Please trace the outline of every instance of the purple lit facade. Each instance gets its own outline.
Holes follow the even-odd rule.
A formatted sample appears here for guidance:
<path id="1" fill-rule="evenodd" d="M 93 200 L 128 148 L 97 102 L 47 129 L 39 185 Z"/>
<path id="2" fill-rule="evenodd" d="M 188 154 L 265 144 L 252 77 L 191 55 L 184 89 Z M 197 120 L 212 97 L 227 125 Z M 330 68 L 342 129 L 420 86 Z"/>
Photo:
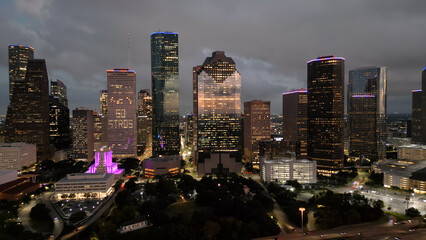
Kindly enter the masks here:
<path id="1" fill-rule="evenodd" d="M 86 173 L 104 173 L 102 172 L 117 174 L 115 175 L 120 175 L 123 171 L 123 169 L 119 169 L 117 163 L 113 162 L 112 161 L 112 151 L 110 148 L 106 149 L 101 147 L 100 151 L 95 152 L 95 164 L 91 165 Z"/>

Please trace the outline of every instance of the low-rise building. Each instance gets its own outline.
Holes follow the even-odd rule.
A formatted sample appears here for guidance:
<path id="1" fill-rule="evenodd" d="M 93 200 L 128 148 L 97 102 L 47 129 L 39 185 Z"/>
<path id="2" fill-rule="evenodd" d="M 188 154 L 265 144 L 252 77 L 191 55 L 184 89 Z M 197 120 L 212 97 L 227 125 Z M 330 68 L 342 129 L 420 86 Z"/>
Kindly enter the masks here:
<path id="1" fill-rule="evenodd" d="M 406 145 L 400 146 L 397 149 L 398 159 L 403 160 L 413 161 L 417 161 L 426 160 L 426 145 L 414 144 L 410 144 Z"/>
<path id="2" fill-rule="evenodd" d="M 152 178 L 156 175 L 163 175 L 168 174 L 175 175 L 180 173 L 181 165 L 181 157 L 178 155 L 174 155 L 172 156 L 154 157 L 146 159 L 143 162 L 144 176 L 148 178 Z"/>
<path id="3" fill-rule="evenodd" d="M 113 185 L 115 181 L 115 177 L 114 174 L 103 172 L 105 173 L 78 173 L 68 174 L 67 176 L 55 183 L 55 196 L 57 199 L 68 198 L 72 194 L 78 199 L 87 197 L 87 193 L 91 194 L 92 197 L 97 198 L 103 198 L 109 195 L 113 192 Z"/>
<path id="4" fill-rule="evenodd" d="M 19 178 L 14 180 L 13 180 L 0 185 L 0 199 L 5 199 L 9 201 L 15 201 L 19 200 L 27 194 L 33 192 L 39 188 L 40 188 L 40 184 L 32 182 L 30 178 Z"/>
<path id="5" fill-rule="evenodd" d="M 275 181 L 282 184 L 289 180 L 297 180 L 301 184 L 313 184 L 317 182 L 316 171 L 316 162 L 317 161 L 288 159 L 268 160 L 261 159 L 261 169 L 260 167 L 261 178 L 263 181 L 270 182 Z"/>
<path id="6" fill-rule="evenodd" d="M 384 178 L 383 185 L 388 188 L 395 187 L 405 190 L 413 190 L 414 184 L 412 177 L 414 173 L 426 167 L 426 161 L 419 161 L 395 160 L 386 160 L 371 166 L 373 167 L 371 169 L 377 173 L 384 173 Z M 415 174 L 414 180 L 417 179 L 422 180 L 418 177 L 422 174 Z M 419 188 L 417 189 L 421 189 L 421 184 L 417 182 L 416 187 L 418 184 Z"/>
<path id="7" fill-rule="evenodd" d="M 411 187 L 415 193 L 420 194 L 426 194 L 426 167 L 412 173 L 412 175 L 410 179 L 411 181 Z"/>
<path id="8" fill-rule="evenodd" d="M 17 171 L 15 170 L 0 170 L 0 184 L 4 184 L 5 183 L 10 182 L 17 179 Z"/>
<path id="9" fill-rule="evenodd" d="M 113 152 L 110 147 L 104 146 L 95 152 L 95 163 L 89 167 L 89 170 L 85 173 L 110 173 L 114 174 L 117 180 L 120 178 L 124 170 L 125 169 L 122 169 L 118 168 L 118 164 L 112 161 Z"/>
<path id="10" fill-rule="evenodd" d="M 30 144 L 22 142 L 17 142 L 15 143 L 4 143 L 0 144 L 0 170 L 15 170 L 19 171 L 24 167 L 30 166 L 36 162 L 37 158 L 36 144 Z"/>
<path id="11" fill-rule="evenodd" d="M 119 227 L 118 232 L 121 234 L 129 232 L 143 228 L 147 227 L 152 225 L 145 219 L 140 218 L 138 219 L 137 219 L 125 222 Z"/>

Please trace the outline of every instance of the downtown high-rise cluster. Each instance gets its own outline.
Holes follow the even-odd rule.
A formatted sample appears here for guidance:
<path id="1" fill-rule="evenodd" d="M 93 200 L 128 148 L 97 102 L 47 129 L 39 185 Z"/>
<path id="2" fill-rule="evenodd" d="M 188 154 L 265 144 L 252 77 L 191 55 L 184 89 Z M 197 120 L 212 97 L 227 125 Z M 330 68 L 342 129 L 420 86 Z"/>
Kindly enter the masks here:
<path id="1" fill-rule="evenodd" d="M 339 173 L 342 169 L 345 161 L 344 130 L 347 123 L 348 153 L 350 161 L 374 162 L 386 159 L 386 131 L 387 67 L 364 67 L 350 70 L 347 96 L 347 118 L 345 123 L 344 107 L 345 103 L 344 58 L 332 56 L 319 57 L 307 62 L 307 88 L 284 92 L 282 98 L 282 111 L 283 117 L 281 142 L 276 142 L 271 135 L 271 102 L 257 99 L 241 104 L 243 77 L 237 69 L 234 60 L 222 51 L 214 51 L 202 64 L 193 67 L 193 113 L 184 117 L 184 133 L 180 134 L 179 103 L 179 51 L 178 32 L 155 32 L 150 35 L 151 45 L 151 89 L 136 90 L 136 72 L 128 68 L 117 68 L 106 70 L 106 90 L 100 90 L 100 112 L 81 107 L 73 110 L 70 124 L 66 85 L 60 80 L 50 82 L 50 91 L 45 59 L 34 59 L 34 48 L 20 45 L 9 45 L 9 70 L 10 100 L 6 120 L 6 142 L 23 142 L 37 145 L 37 160 L 41 161 L 58 157 L 57 151 L 68 151 L 75 160 L 93 161 L 95 150 L 107 146 L 111 148 L 113 156 L 118 159 L 141 156 L 145 158 L 175 156 L 182 153 L 182 143 L 186 145 L 199 175 L 239 173 L 243 162 L 259 167 L 262 157 L 283 154 L 294 158 L 315 161 L 318 173 L 327 176 Z M 413 143 L 424 143 L 426 117 L 426 95 L 420 90 L 413 90 Z M 422 81 L 424 89 L 426 76 L 424 68 Z"/>

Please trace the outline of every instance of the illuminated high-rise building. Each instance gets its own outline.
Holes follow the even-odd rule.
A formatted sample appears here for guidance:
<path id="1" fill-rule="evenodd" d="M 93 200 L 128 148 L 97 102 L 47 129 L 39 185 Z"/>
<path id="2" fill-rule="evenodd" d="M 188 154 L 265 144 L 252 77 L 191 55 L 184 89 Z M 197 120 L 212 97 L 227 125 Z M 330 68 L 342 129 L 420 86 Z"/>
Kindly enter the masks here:
<path id="1" fill-rule="evenodd" d="M 136 157 L 137 152 L 136 145 L 136 126 L 137 128 L 136 113 L 137 104 L 136 95 L 136 72 L 132 70 L 117 68 L 113 70 L 107 70 L 107 79 L 108 105 L 107 109 L 108 129 L 108 144 L 112 149 L 113 153 L 113 157 L 119 158 Z"/>
<path id="2" fill-rule="evenodd" d="M 141 89 L 138 94 L 138 108 L 137 131 L 137 148 L 138 156 L 142 155 L 145 151 L 151 145 L 152 129 L 152 97 L 149 89 Z"/>
<path id="3" fill-rule="evenodd" d="M 179 154 L 180 147 L 179 126 L 179 84 L 178 80 L 179 76 L 178 37 L 178 33 L 168 32 L 155 32 L 151 34 L 151 61 L 152 83 L 153 118 L 152 119 L 152 152 L 153 156 L 164 155 L 175 155 Z"/>
<path id="4" fill-rule="evenodd" d="M 307 147 L 308 159 L 317 161 L 317 170 L 319 174 L 329 176 L 336 174 L 342 169 L 344 160 L 343 134 L 344 112 L 344 58 L 331 56 L 325 56 L 308 61 L 307 65 L 308 75 L 307 83 L 308 89 L 308 105 L 307 109 L 308 125 L 308 149 Z"/>
<path id="5" fill-rule="evenodd" d="M 270 101 L 253 100 L 248 102 L 244 102 L 244 127 L 243 131 L 244 137 L 244 154 L 245 158 L 255 166 L 260 166 L 259 155 L 259 142 L 262 141 L 271 139 L 271 132 Z"/>
<path id="6" fill-rule="evenodd" d="M 61 103 L 57 97 L 50 95 L 49 98 L 50 120 L 49 122 L 50 128 L 50 143 L 54 145 L 56 150 L 69 149 L 71 145 L 70 126 L 70 120 L 69 111 L 68 107 Z"/>
<path id="7" fill-rule="evenodd" d="M 306 89 L 301 89 L 297 90 L 291 91 L 283 93 L 282 97 L 283 103 L 282 102 L 283 110 L 283 122 L 282 126 L 283 136 L 284 141 L 288 141 L 299 147 L 299 149 L 296 154 L 298 159 L 307 159 L 307 106 L 308 98 Z"/>
<path id="8" fill-rule="evenodd" d="M 104 123 L 104 119 L 106 119 L 106 116 L 103 116 L 100 114 L 95 110 L 94 112 L 93 110 L 93 119 L 94 127 L 93 131 L 94 135 L 94 149 L 98 149 L 102 147 L 102 146 L 106 146 L 108 143 L 108 141 L 107 136 L 104 135 L 107 130 L 108 129 L 104 129 L 108 126 L 105 124 Z"/>
<path id="9" fill-rule="evenodd" d="M 367 159 L 371 161 L 385 160 L 386 156 L 386 108 L 387 88 L 386 67 L 366 67 L 356 69 L 349 71 L 348 102 L 349 141 L 349 156 L 356 158 Z"/>
<path id="10" fill-rule="evenodd" d="M 219 159 L 228 159 L 228 161 L 235 161 L 241 164 L 242 137 L 241 110 L 241 74 L 236 70 L 235 63 L 230 57 L 226 57 L 224 51 L 214 51 L 211 57 L 207 57 L 202 66 L 193 67 L 193 88 L 194 136 L 193 159 L 197 164 L 198 174 L 216 173 L 233 171 L 234 167 L 223 167 L 228 165 L 219 161 L 219 164 L 213 166 L 208 162 L 205 161 L 216 159 L 211 153 L 229 153 L 229 156 L 219 156 Z"/>
<path id="11" fill-rule="evenodd" d="M 422 137 L 423 135 L 422 144 L 425 145 L 426 145 L 426 93 L 423 92 L 426 91 L 426 67 L 424 67 L 422 73 L 422 117 L 421 121 L 422 129 Z"/>
<path id="12" fill-rule="evenodd" d="M 81 161 L 86 161 L 90 162 L 93 160 L 94 148 L 94 139 L 93 141 L 94 134 L 94 130 L 93 111 L 86 108 L 76 108 L 72 113 L 72 128 L 73 132 L 72 136 L 73 142 L 73 156 L 74 160 Z"/>
<path id="13" fill-rule="evenodd" d="M 15 82 L 20 81 L 24 81 L 25 79 L 28 61 L 34 59 L 34 48 L 29 46 L 17 45 L 8 45 L 9 61 L 9 100 L 12 101 L 12 97 L 14 89 Z"/>
<path id="14" fill-rule="evenodd" d="M 7 114 L 6 123 L 7 136 L 6 137 L 6 142 L 23 142 L 37 144 L 37 161 L 43 161 L 50 158 L 50 152 L 49 145 L 50 141 L 49 114 L 49 84 L 45 60 L 43 59 L 28 60 L 26 68 L 25 80 L 15 80 L 13 84 L 13 92 Z"/>
<path id="15" fill-rule="evenodd" d="M 56 97 L 59 101 L 61 103 L 65 106 L 68 107 L 67 91 L 67 87 L 66 86 L 63 82 L 58 79 L 56 80 L 58 81 L 50 81 L 51 86 L 50 87 L 50 95 Z"/>
<path id="16" fill-rule="evenodd" d="M 413 90 L 412 93 L 412 122 L 411 120 L 412 133 L 411 135 L 413 144 L 414 143 L 420 144 L 423 142 L 422 127 L 422 111 L 423 113 L 422 104 L 422 89 L 418 89 L 420 90 Z"/>
<path id="17" fill-rule="evenodd" d="M 107 116 L 108 104 L 108 95 L 107 90 L 101 90 L 100 93 L 100 114 L 103 116 Z"/>

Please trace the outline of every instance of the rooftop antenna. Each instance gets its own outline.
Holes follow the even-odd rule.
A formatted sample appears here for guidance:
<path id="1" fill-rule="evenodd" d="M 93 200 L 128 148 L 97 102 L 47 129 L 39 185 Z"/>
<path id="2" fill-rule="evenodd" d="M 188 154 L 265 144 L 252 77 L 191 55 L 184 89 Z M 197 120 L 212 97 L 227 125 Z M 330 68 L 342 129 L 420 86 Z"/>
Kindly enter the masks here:
<path id="1" fill-rule="evenodd" d="M 130 71 L 130 33 L 128 33 L 128 68 Z"/>

